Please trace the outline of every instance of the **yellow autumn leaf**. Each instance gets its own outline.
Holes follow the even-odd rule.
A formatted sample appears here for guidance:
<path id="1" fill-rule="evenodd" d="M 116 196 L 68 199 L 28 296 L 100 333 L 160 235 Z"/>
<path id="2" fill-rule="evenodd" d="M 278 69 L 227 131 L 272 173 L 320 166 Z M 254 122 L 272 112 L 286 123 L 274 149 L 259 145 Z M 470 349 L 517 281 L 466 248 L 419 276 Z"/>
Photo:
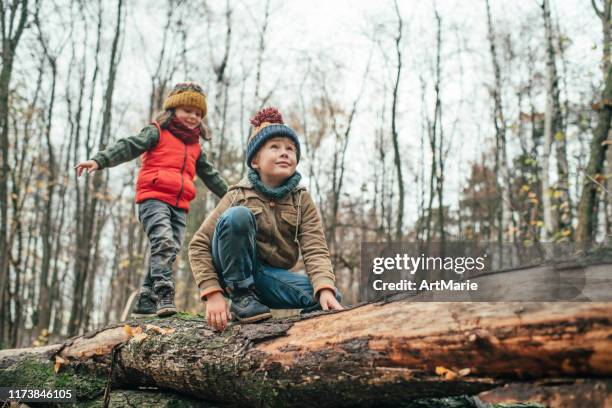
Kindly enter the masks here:
<path id="1" fill-rule="evenodd" d="M 124 330 L 125 334 L 129 337 L 132 337 L 141 333 L 142 333 L 142 328 L 138 326 L 134 327 L 131 326 L 126 324 L 125 326 L 124 324 Z"/>
<path id="2" fill-rule="evenodd" d="M 437 366 L 435 370 L 435 373 L 440 376 L 442 376 L 448 371 L 450 371 L 446 368 L 441 366 Z"/>

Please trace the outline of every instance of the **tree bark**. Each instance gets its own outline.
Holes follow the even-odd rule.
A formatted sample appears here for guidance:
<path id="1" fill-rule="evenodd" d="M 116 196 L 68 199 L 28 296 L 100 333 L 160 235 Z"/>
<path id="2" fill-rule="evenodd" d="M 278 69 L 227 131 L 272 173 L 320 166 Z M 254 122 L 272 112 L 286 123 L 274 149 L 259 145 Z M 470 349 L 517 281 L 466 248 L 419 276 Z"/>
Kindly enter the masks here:
<path id="1" fill-rule="evenodd" d="M 57 174 L 55 154 L 51 138 L 51 134 L 55 96 L 57 73 L 57 55 L 52 55 L 48 47 L 47 40 L 44 34 L 39 17 L 40 7 L 40 2 L 37 1 L 34 20 L 38 30 L 39 41 L 51 69 L 51 79 L 50 94 L 48 103 L 46 120 L 44 132 L 48 154 L 48 166 L 45 209 L 44 214 L 44 220 L 42 226 L 43 250 L 42 260 L 39 281 L 39 286 L 38 307 L 35 321 L 36 327 L 36 335 L 40 334 L 43 330 L 49 330 L 51 311 L 50 306 L 50 296 L 49 273 L 51 270 L 51 264 L 54 238 L 53 231 L 56 220 L 53 219 L 54 201 Z"/>
<path id="2" fill-rule="evenodd" d="M 394 162 L 397 174 L 398 190 L 398 209 L 395 228 L 395 241 L 401 241 L 403 230 L 404 206 L 404 185 L 402 168 L 401 163 L 401 154 L 399 148 L 399 136 L 397 128 L 397 108 L 399 96 L 399 89 L 402 67 L 402 51 L 403 20 L 396 0 L 394 4 L 395 11 L 398 21 L 397 35 L 395 38 L 395 48 L 397 59 L 396 75 L 393 87 L 391 117 L 392 138 L 394 153 Z"/>
<path id="3" fill-rule="evenodd" d="M 612 377 L 612 303 L 509 303 L 413 303 L 400 296 L 394 301 L 378 301 L 339 312 L 273 321 L 252 325 L 232 324 L 223 334 L 212 331 L 200 317 L 183 315 L 162 320 L 153 319 L 116 325 L 72 339 L 63 344 L 34 349 L 0 350 L 0 384 L 13 387 L 31 384 L 35 370 L 37 387 L 53 387 L 63 380 L 73 384 L 80 399 L 95 398 L 102 393 L 112 364 L 112 387 L 153 386 L 209 401 L 244 406 L 301 406 L 374 405 L 384 399 L 387 404 L 401 403 L 415 399 L 466 394 L 473 395 L 499 386 L 509 381 L 560 378 Z"/>
<path id="4" fill-rule="evenodd" d="M 559 380 L 545 381 L 535 384 L 523 383 L 509 384 L 504 387 L 482 393 L 478 396 L 481 401 L 488 404 L 516 404 L 528 401 L 536 406 L 544 406 L 549 408 L 588 407 L 604 407 L 609 406 L 612 393 L 612 380 L 581 380 Z"/>
<path id="5" fill-rule="evenodd" d="M 28 0 L 14 0 L 10 2 L 1 1 L 0 7 L 2 22 L 2 28 L 1 32 L 2 40 L 1 66 L 0 73 L 0 155 L 1 159 L 0 166 L 0 297 L 3 297 L 9 280 L 9 248 L 7 241 L 8 205 L 8 178 L 10 173 L 9 158 L 9 88 L 11 81 L 15 54 L 19 41 L 26 26 L 28 11 Z M 0 329 L 0 344 L 3 344 L 6 339 L 4 331 Z M 0 315 L 6 314 L 4 301 L 0 306 Z"/>
<path id="6" fill-rule="evenodd" d="M 597 213 L 598 203 L 597 194 L 602 182 L 597 179 L 603 180 L 602 173 L 604 166 L 604 160 L 606 151 L 609 145 L 603 143 L 607 139 L 612 117 L 612 63 L 608 70 L 605 82 L 605 87 L 602 95 L 598 117 L 598 123 L 593 132 L 593 138 L 591 144 L 591 150 L 588 164 L 585 170 L 585 176 L 578 211 L 577 241 L 582 243 L 588 246 L 594 238 L 597 226 Z"/>
<path id="7" fill-rule="evenodd" d="M 96 238 L 103 225 L 96 222 L 100 203 L 96 193 L 89 197 L 87 188 L 83 202 L 82 229 L 79 239 L 77 251 L 78 255 L 75 265 L 75 282 L 73 286 L 73 300 L 68 328 L 68 333 L 74 335 L 81 329 L 86 318 L 84 314 L 83 301 L 85 294 L 85 287 L 88 275 L 94 273 L 91 255 L 91 247 L 97 246 Z M 104 107 L 102 117 L 102 124 L 98 144 L 98 149 L 103 151 L 110 136 L 113 100 L 117 68 L 119 61 L 120 47 L 119 40 L 124 30 L 122 22 L 124 18 L 123 5 L 123 0 L 117 0 L 117 20 L 111 50 L 109 65 L 109 75 L 104 95 Z M 104 183 L 101 172 L 93 174 L 93 192 L 100 191 Z M 88 136 L 91 131 L 88 127 Z"/>
<path id="8" fill-rule="evenodd" d="M 507 218 L 512 223 L 512 227 L 516 227 L 516 222 L 514 216 L 515 201 L 512 189 L 512 179 L 509 168 L 506 144 L 506 123 L 503 106 L 502 95 L 502 82 L 501 69 L 498 57 L 495 39 L 495 33 L 490 8 L 489 1 L 487 0 L 486 5 L 489 47 L 494 74 L 494 85 L 491 90 L 491 95 L 494 101 L 493 120 L 496 133 L 495 168 L 495 178 L 501 190 L 501 200 L 497 210 L 497 240 L 500 246 L 500 264 L 504 263 L 503 262 L 501 246 L 503 244 L 506 221 Z M 507 204 L 508 210 L 507 215 L 504 211 Z"/>

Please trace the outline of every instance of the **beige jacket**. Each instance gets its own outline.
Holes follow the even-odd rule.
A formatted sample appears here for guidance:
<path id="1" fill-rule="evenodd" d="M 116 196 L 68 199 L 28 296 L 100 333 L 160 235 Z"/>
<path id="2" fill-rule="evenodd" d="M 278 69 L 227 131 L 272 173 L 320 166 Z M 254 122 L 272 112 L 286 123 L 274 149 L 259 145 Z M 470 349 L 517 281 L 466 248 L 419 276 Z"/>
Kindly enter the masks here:
<path id="1" fill-rule="evenodd" d="M 316 206 L 311 197 L 304 187 L 298 186 L 289 194 L 279 201 L 270 200 L 257 192 L 248 179 L 244 178 L 237 184 L 229 187 L 228 191 L 213 211 L 204 221 L 189 244 L 189 256 L 191 267 L 202 298 L 211 293 L 222 290 L 213 264 L 211 244 L 217 220 L 226 209 L 233 206 L 244 206 L 250 209 L 256 217 L 258 230 L 256 236 L 257 254 L 260 261 L 271 266 L 286 269 L 292 268 L 297 262 L 301 250 L 307 274 L 313 286 L 315 297 L 322 288 L 329 288 L 335 292 L 335 279 L 321 221 Z"/>

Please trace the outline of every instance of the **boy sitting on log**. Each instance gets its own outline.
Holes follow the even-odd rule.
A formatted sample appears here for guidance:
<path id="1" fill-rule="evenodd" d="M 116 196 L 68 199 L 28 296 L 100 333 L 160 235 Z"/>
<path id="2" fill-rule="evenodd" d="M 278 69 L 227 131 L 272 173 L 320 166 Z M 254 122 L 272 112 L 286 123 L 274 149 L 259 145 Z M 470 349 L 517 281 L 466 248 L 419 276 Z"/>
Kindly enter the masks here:
<path id="1" fill-rule="evenodd" d="M 233 315 L 240 322 L 257 322 L 271 317 L 270 308 L 302 309 L 302 313 L 318 310 L 341 310 L 340 295 L 335 286 L 335 279 L 321 221 L 311 196 L 299 182 L 302 176 L 295 170 L 300 158 L 300 144 L 297 134 L 283 122 L 281 114 L 274 108 L 266 108 L 250 120 L 253 127 L 247 147 L 248 176 L 230 188 L 214 210 L 204 221 L 190 243 L 189 248 L 190 263 L 202 300 L 207 300 L 206 315 L 209 324 L 218 330 L 224 330 Z M 289 271 L 297 262 L 301 251 L 308 277 Z M 224 295 L 231 297 L 231 314 Z"/>

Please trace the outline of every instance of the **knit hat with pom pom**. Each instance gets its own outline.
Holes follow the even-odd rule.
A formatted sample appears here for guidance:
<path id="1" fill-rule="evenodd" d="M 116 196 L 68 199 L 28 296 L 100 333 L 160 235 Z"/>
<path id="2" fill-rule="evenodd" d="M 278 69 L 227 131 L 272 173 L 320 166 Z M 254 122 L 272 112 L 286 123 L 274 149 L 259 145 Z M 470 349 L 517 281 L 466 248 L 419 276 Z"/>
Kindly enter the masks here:
<path id="1" fill-rule="evenodd" d="M 295 144 L 296 150 L 296 159 L 298 163 L 300 159 L 300 143 L 297 135 L 294 130 L 284 124 L 281 113 L 275 108 L 269 107 L 258 112 L 250 121 L 253 127 L 251 134 L 248 139 L 246 160 L 249 167 L 251 167 L 251 162 L 261 147 L 270 139 L 276 137 L 287 137 Z"/>

